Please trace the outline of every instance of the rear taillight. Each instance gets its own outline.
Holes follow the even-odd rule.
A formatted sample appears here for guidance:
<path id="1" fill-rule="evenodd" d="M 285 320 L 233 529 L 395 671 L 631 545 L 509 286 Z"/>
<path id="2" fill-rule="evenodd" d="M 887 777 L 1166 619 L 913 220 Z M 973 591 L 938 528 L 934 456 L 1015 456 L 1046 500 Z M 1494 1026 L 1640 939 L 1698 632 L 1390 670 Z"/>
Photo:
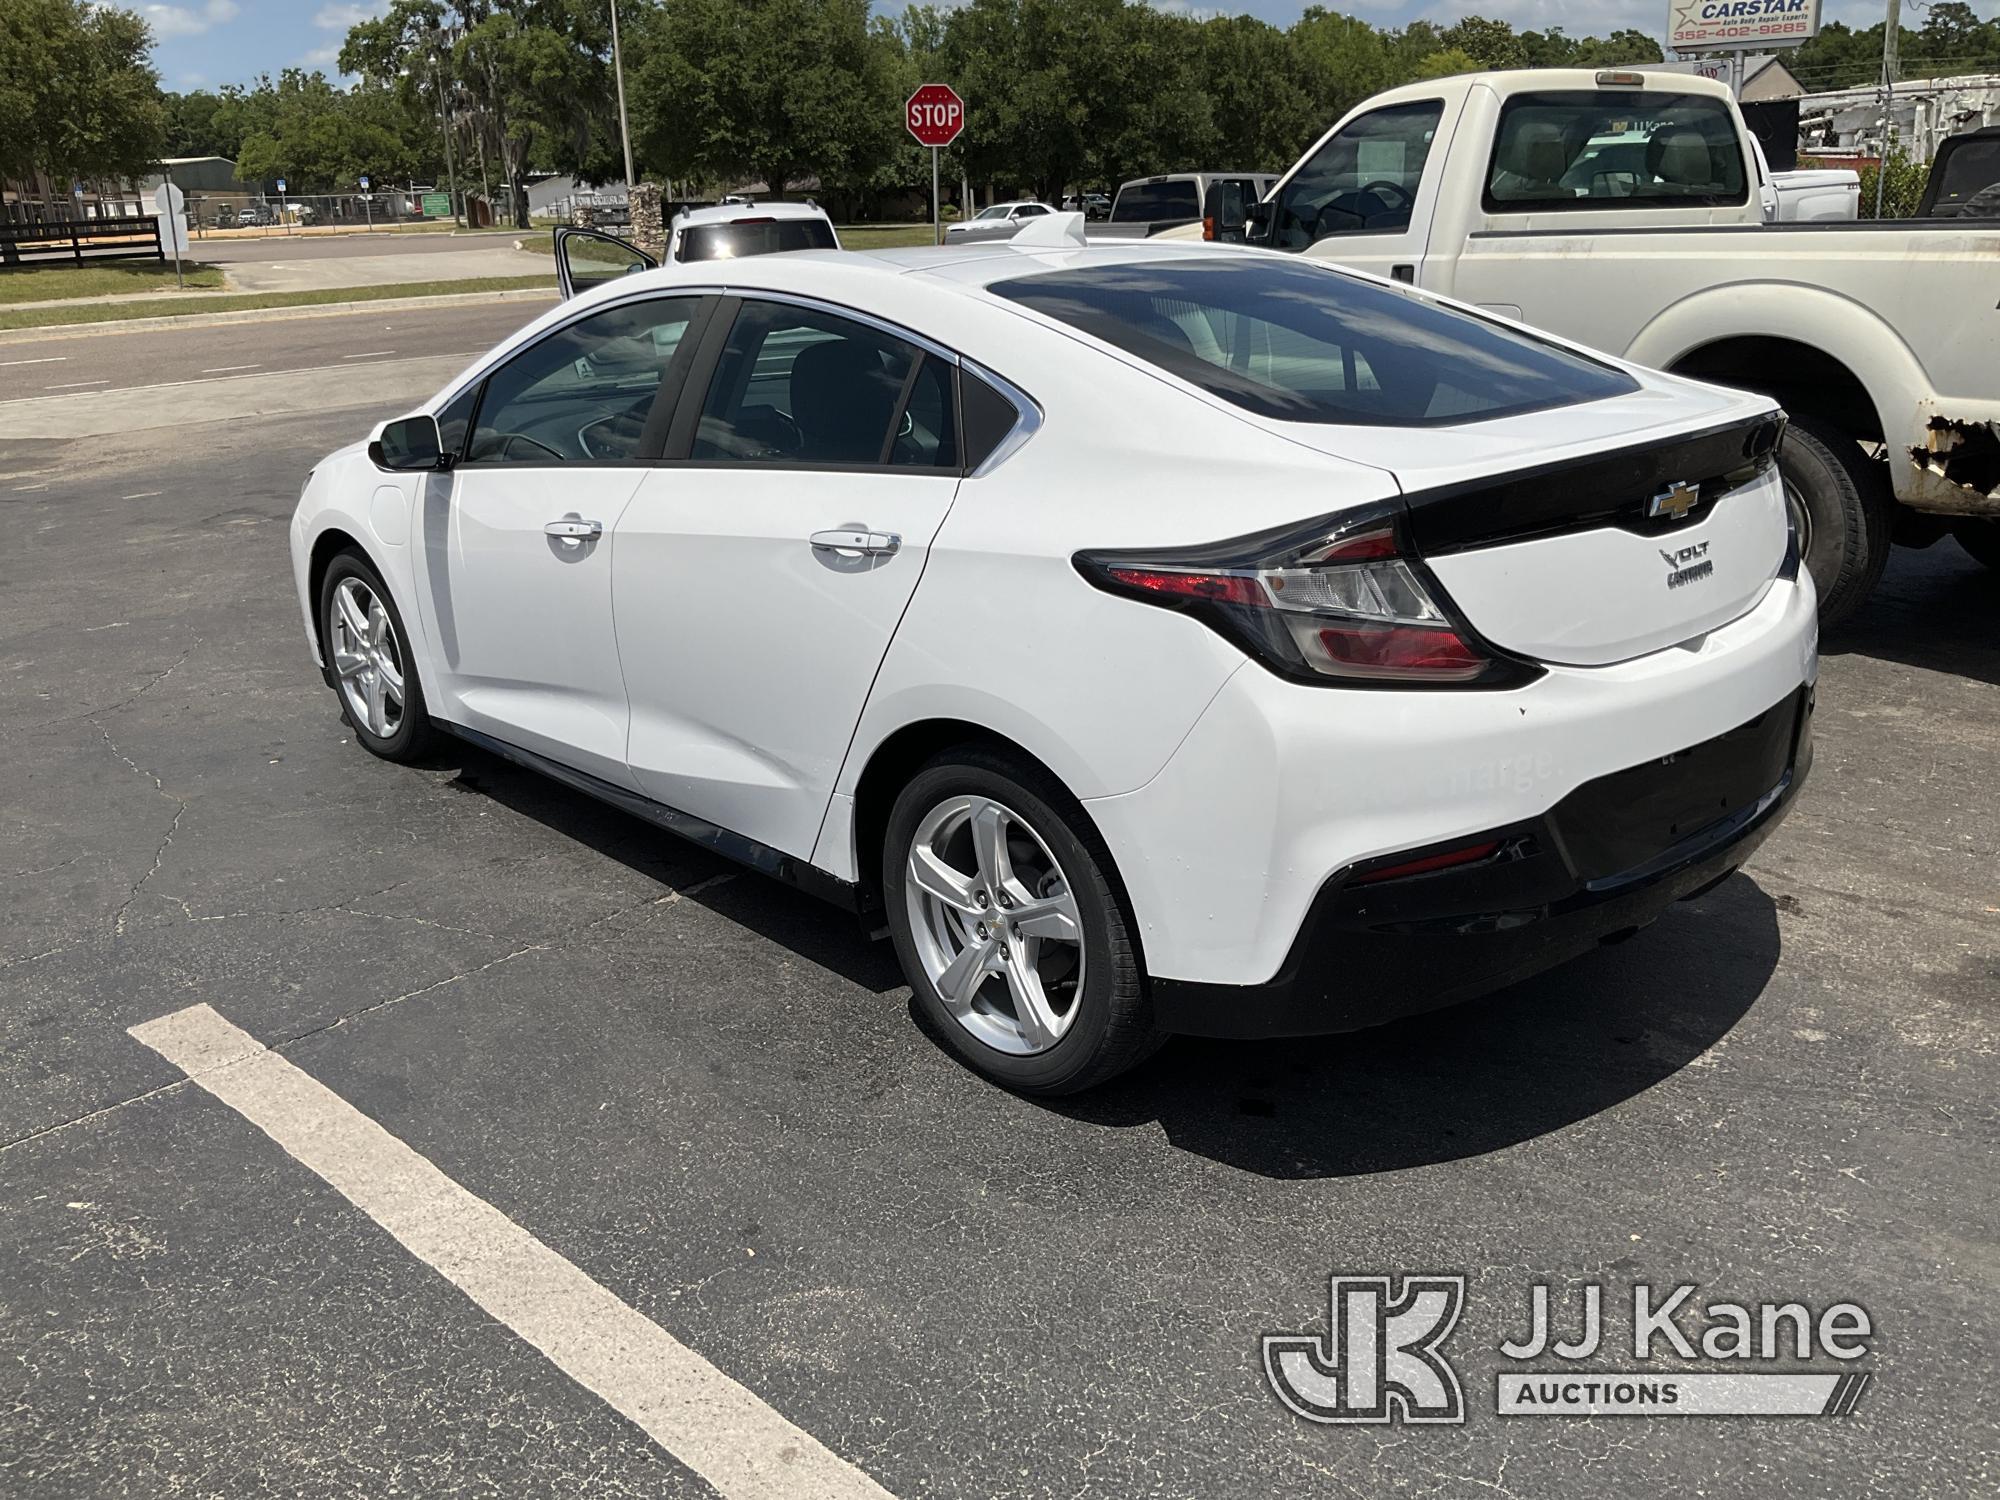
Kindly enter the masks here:
<path id="1" fill-rule="evenodd" d="M 1392 514 L 1375 510 L 1353 519 L 1336 518 L 1301 535 L 1210 547 L 1183 555 L 1097 552 L 1077 554 L 1076 565 L 1088 580 L 1109 591 L 1194 614 L 1287 676 L 1355 685 L 1502 685 L 1520 681 L 1534 670 L 1498 656 L 1448 611 L 1435 579 L 1402 547 Z"/>

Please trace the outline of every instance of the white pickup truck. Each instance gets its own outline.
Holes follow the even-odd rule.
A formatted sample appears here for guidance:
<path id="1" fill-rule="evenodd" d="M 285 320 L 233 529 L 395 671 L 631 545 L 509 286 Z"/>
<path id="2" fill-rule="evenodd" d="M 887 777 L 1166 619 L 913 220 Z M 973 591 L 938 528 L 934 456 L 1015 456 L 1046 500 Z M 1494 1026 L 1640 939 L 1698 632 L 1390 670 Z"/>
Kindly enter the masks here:
<path id="1" fill-rule="evenodd" d="M 1437 292 L 1651 366 L 1776 396 L 1792 418 L 1781 461 L 1803 547 L 1829 625 L 1853 611 L 1879 578 L 1891 539 L 1924 546 L 1953 529 L 1980 560 L 2000 568 L 2000 228 L 1960 220 L 1765 223 L 1752 141 L 1725 87 L 1708 79 L 1640 71 L 1527 70 L 1471 74 L 1401 87 L 1370 98 L 1333 126 L 1247 215 L 1217 203 L 1207 232 L 1343 263 Z M 1197 226 L 1167 237 L 1201 237 Z"/>

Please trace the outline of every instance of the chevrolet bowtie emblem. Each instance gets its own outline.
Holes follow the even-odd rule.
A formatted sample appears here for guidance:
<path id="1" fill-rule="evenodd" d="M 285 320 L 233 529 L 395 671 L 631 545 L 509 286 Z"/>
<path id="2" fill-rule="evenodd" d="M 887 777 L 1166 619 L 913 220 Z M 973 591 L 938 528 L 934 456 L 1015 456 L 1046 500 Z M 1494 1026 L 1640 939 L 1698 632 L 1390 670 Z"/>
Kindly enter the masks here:
<path id="1" fill-rule="evenodd" d="M 1677 520 L 1685 517 L 1699 501 L 1700 496 L 1699 487 L 1683 481 L 1676 481 L 1647 501 L 1645 514 L 1649 518 L 1665 517 Z"/>

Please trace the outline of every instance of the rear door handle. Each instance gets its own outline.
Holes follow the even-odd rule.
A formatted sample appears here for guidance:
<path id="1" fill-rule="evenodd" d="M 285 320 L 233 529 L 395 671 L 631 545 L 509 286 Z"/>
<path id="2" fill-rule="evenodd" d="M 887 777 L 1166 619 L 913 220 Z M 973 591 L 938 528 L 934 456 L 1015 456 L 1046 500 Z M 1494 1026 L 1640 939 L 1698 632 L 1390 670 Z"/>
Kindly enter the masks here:
<path id="1" fill-rule="evenodd" d="M 815 531 L 810 537 L 810 543 L 816 549 L 832 551 L 844 556 L 881 556 L 892 555 L 899 551 L 902 539 L 896 534 L 853 529 Z"/>
<path id="2" fill-rule="evenodd" d="M 602 523 L 595 520 L 586 520 L 573 513 L 563 518 L 546 522 L 543 529 L 546 535 L 562 539 L 564 545 L 568 547 L 579 547 L 585 540 L 597 538 L 603 533 Z"/>

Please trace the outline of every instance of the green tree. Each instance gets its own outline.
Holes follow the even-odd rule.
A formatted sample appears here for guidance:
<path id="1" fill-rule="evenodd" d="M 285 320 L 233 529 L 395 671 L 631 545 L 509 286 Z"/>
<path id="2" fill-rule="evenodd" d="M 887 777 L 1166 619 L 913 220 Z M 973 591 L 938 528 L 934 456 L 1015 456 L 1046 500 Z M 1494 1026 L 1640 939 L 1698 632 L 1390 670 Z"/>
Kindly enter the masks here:
<path id="1" fill-rule="evenodd" d="M 410 122 L 399 100 L 389 90 L 364 83 L 349 92 L 334 87 L 321 73 L 285 70 L 275 86 L 266 77 L 236 103 L 234 118 L 255 121 L 234 152 L 240 179 L 266 182 L 284 176 L 292 193 L 353 191 L 361 174 L 369 173 L 386 181 L 413 174 L 418 161 Z"/>
<path id="2" fill-rule="evenodd" d="M 893 151 L 901 129 L 894 54 L 869 27 L 867 0 L 676 0 L 672 5 L 636 14 L 627 30 L 628 88 L 635 151 L 656 171 L 671 178 L 698 178 L 724 185 L 760 178 L 779 197 L 797 179 L 816 176 L 829 190 L 850 191 L 868 182 Z"/>
<path id="3" fill-rule="evenodd" d="M 1475 69 L 1502 69 L 1529 66 L 1528 50 L 1509 24 L 1476 16 L 1470 16 L 1445 29 L 1439 39 L 1443 49 L 1455 49 L 1474 60 Z M 1434 70 L 1421 75 L 1427 77 L 1446 76 Z M 1455 67 L 1447 71 L 1454 72 L 1467 70 Z"/>
<path id="4" fill-rule="evenodd" d="M 1481 70 L 1484 64 L 1460 48 L 1446 48 L 1427 55 L 1419 65 L 1417 78 L 1425 80 L 1441 78 Z"/>
<path id="5" fill-rule="evenodd" d="M 72 179 L 119 179 L 140 175 L 160 155 L 167 119 L 160 101 L 157 75 L 147 62 L 152 37 L 144 21 L 135 13 L 74 0 L 0 0 L 0 177 L 24 178 L 39 169 L 60 185 Z"/>

